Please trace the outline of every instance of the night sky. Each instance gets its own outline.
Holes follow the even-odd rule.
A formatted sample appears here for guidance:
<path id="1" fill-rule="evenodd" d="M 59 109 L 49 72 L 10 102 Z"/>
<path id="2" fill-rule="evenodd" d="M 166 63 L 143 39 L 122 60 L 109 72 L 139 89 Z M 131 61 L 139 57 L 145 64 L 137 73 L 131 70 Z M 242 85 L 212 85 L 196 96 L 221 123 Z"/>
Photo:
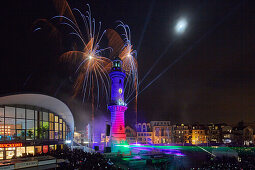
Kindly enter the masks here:
<path id="1" fill-rule="evenodd" d="M 171 44 L 168 50 L 139 88 L 143 89 L 148 84 L 168 66 L 178 60 L 175 64 L 138 96 L 138 121 L 169 120 L 175 123 L 191 123 L 195 122 L 208 123 L 212 122 L 217 123 L 224 122 L 232 124 L 241 121 L 255 121 L 255 55 L 255 10 L 253 1 L 237 0 L 226 0 L 196 1 L 184 0 L 160 1 L 154 0 L 140 1 L 136 0 L 122 1 L 94 1 L 77 0 L 68 2 L 71 8 L 78 8 L 85 13 L 86 3 L 90 4 L 93 17 L 98 21 L 102 21 L 103 28 L 115 28 L 118 23 L 114 21 L 121 20 L 131 27 L 133 48 L 138 50 L 139 76 L 140 81 L 153 64 L 166 49 Z M 51 35 L 50 29 L 39 34 L 33 33 L 34 23 L 39 18 L 49 19 L 58 14 L 51 0 L 30 0 L 22 1 L 9 1 L 4 10 L 3 20 L 1 26 L 2 53 L 0 64 L 1 82 L 0 95 L 27 92 L 47 94 L 58 98 L 66 102 L 73 112 L 78 128 L 81 128 L 90 116 L 89 103 L 82 103 L 79 98 L 71 99 L 73 79 L 65 65 L 59 61 L 59 56 L 71 48 L 64 31 L 56 35 Z M 185 33 L 179 36 L 174 33 L 174 26 L 180 17 L 188 18 L 188 27 Z M 126 120 L 129 125 L 135 123 L 134 103 L 131 103 L 126 113 Z M 97 113 L 107 115 L 104 102 L 99 107 Z"/>

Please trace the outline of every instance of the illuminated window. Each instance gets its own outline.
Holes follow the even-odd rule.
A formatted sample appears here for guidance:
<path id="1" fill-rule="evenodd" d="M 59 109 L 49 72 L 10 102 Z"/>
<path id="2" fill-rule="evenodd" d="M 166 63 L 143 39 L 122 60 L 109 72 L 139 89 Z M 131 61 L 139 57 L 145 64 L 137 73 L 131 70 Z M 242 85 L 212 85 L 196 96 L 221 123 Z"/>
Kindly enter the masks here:
<path id="1" fill-rule="evenodd" d="M 17 157 L 21 157 L 25 152 L 25 147 L 17 147 L 16 150 L 16 155 Z"/>
<path id="2" fill-rule="evenodd" d="M 26 152 L 27 154 L 31 154 L 34 155 L 34 146 L 27 146 L 26 148 Z"/>
<path id="3" fill-rule="evenodd" d="M 26 125 L 27 123 L 26 130 L 27 128 L 26 133 L 26 140 L 33 140 L 34 138 L 34 120 L 26 120 Z"/>
<path id="4" fill-rule="evenodd" d="M 55 116 L 55 122 L 58 122 L 58 116 Z"/>
<path id="5" fill-rule="evenodd" d="M 49 113 L 49 116 L 50 120 L 48 121 L 53 122 L 54 122 L 54 114 L 53 113 Z"/>

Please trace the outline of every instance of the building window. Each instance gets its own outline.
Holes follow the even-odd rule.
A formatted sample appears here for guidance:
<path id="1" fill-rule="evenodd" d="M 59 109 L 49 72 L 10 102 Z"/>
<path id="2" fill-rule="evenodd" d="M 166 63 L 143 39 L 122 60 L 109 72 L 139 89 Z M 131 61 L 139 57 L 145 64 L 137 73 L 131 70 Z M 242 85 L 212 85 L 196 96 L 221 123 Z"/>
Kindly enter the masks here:
<path id="1" fill-rule="evenodd" d="M 27 124 L 26 129 L 26 140 L 33 140 L 34 138 L 34 120 L 26 120 L 26 126 Z"/>
<path id="2" fill-rule="evenodd" d="M 26 111 L 26 118 L 29 119 L 34 119 L 34 110 L 30 110 L 28 108 Z"/>
<path id="3" fill-rule="evenodd" d="M 28 155 L 32 154 L 30 155 L 34 155 L 34 146 L 27 146 L 26 148 L 26 152 Z"/>
<path id="4" fill-rule="evenodd" d="M 14 107 L 10 107 L 6 106 L 5 109 L 5 117 L 10 117 L 14 118 L 15 116 L 15 108 Z"/>
<path id="5" fill-rule="evenodd" d="M 16 118 L 21 118 L 25 119 L 25 109 L 21 108 L 16 108 Z"/>
<path id="6" fill-rule="evenodd" d="M 59 134 L 58 136 L 59 129 L 58 116 L 55 116 L 55 125 L 54 123 L 55 127 L 55 134 L 54 132 L 55 139 L 58 139 Z"/>
<path id="7" fill-rule="evenodd" d="M 16 108 L 8 106 L 0 107 L 0 141 L 8 141 L 15 140 L 19 141 L 26 140 L 38 140 L 36 139 L 45 140 L 52 140 L 57 139 L 64 140 L 71 137 L 71 133 L 67 126 L 65 121 L 58 116 L 53 113 L 49 113 L 46 111 L 39 110 L 35 110 L 31 109 L 31 106 L 28 106 L 30 109 L 23 108 L 20 106 Z M 21 155 L 27 150 L 23 151 L 25 147 L 20 147 L 15 150 L 11 150 L 11 148 L 5 149 L 1 153 L 1 147 L 0 150 L 0 159 L 3 159 L 4 155 L 8 158 L 11 158 L 11 155 L 16 152 L 17 156 Z M 30 152 L 34 154 L 34 147 L 32 148 L 28 148 L 27 152 Z M 5 151 L 9 151 L 7 152 L 4 154 Z"/>

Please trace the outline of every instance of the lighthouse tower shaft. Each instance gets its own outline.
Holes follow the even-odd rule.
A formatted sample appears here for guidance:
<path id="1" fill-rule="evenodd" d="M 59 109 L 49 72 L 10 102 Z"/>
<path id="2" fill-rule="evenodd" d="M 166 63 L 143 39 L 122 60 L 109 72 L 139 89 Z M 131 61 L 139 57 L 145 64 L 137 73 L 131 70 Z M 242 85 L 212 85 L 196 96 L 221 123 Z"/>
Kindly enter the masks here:
<path id="1" fill-rule="evenodd" d="M 125 128 L 125 124 L 124 115 L 125 111 L 127 108 L 125 103 L 124 102 L 124 86 L 125 74 L 121 67 L 122 63 L 122 62 L 119 58 L 115 58 L 112 69 L 109 75 L 111 79 L 111 101 L 108 105 L 108 109 L 110 110 L 111 114 L 111 141 L 114 143 L 119 143 L 122 141 L 126 141 Z"/>

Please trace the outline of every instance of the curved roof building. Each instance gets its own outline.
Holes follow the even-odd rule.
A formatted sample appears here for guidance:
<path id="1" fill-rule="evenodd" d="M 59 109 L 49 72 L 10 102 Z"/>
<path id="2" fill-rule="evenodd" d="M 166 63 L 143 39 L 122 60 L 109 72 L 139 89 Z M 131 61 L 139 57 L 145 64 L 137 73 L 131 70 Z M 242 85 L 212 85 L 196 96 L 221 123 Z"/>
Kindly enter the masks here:
<path id="1" fill-rule="evenodd" d="M 74 121 L 73 116 L 68 106 L 58 99 L 50 96 L 39 94 L 14 94 L 16 95 L 11 95 L 0 97 L 0 159 L 10 159 L 14 156 L 20 156 L 27 154 L 45 153 L 51 150 L 59 148 L 63 148 L 67 140 L 71 140 L 73 136 L 74 128 Z"/>

